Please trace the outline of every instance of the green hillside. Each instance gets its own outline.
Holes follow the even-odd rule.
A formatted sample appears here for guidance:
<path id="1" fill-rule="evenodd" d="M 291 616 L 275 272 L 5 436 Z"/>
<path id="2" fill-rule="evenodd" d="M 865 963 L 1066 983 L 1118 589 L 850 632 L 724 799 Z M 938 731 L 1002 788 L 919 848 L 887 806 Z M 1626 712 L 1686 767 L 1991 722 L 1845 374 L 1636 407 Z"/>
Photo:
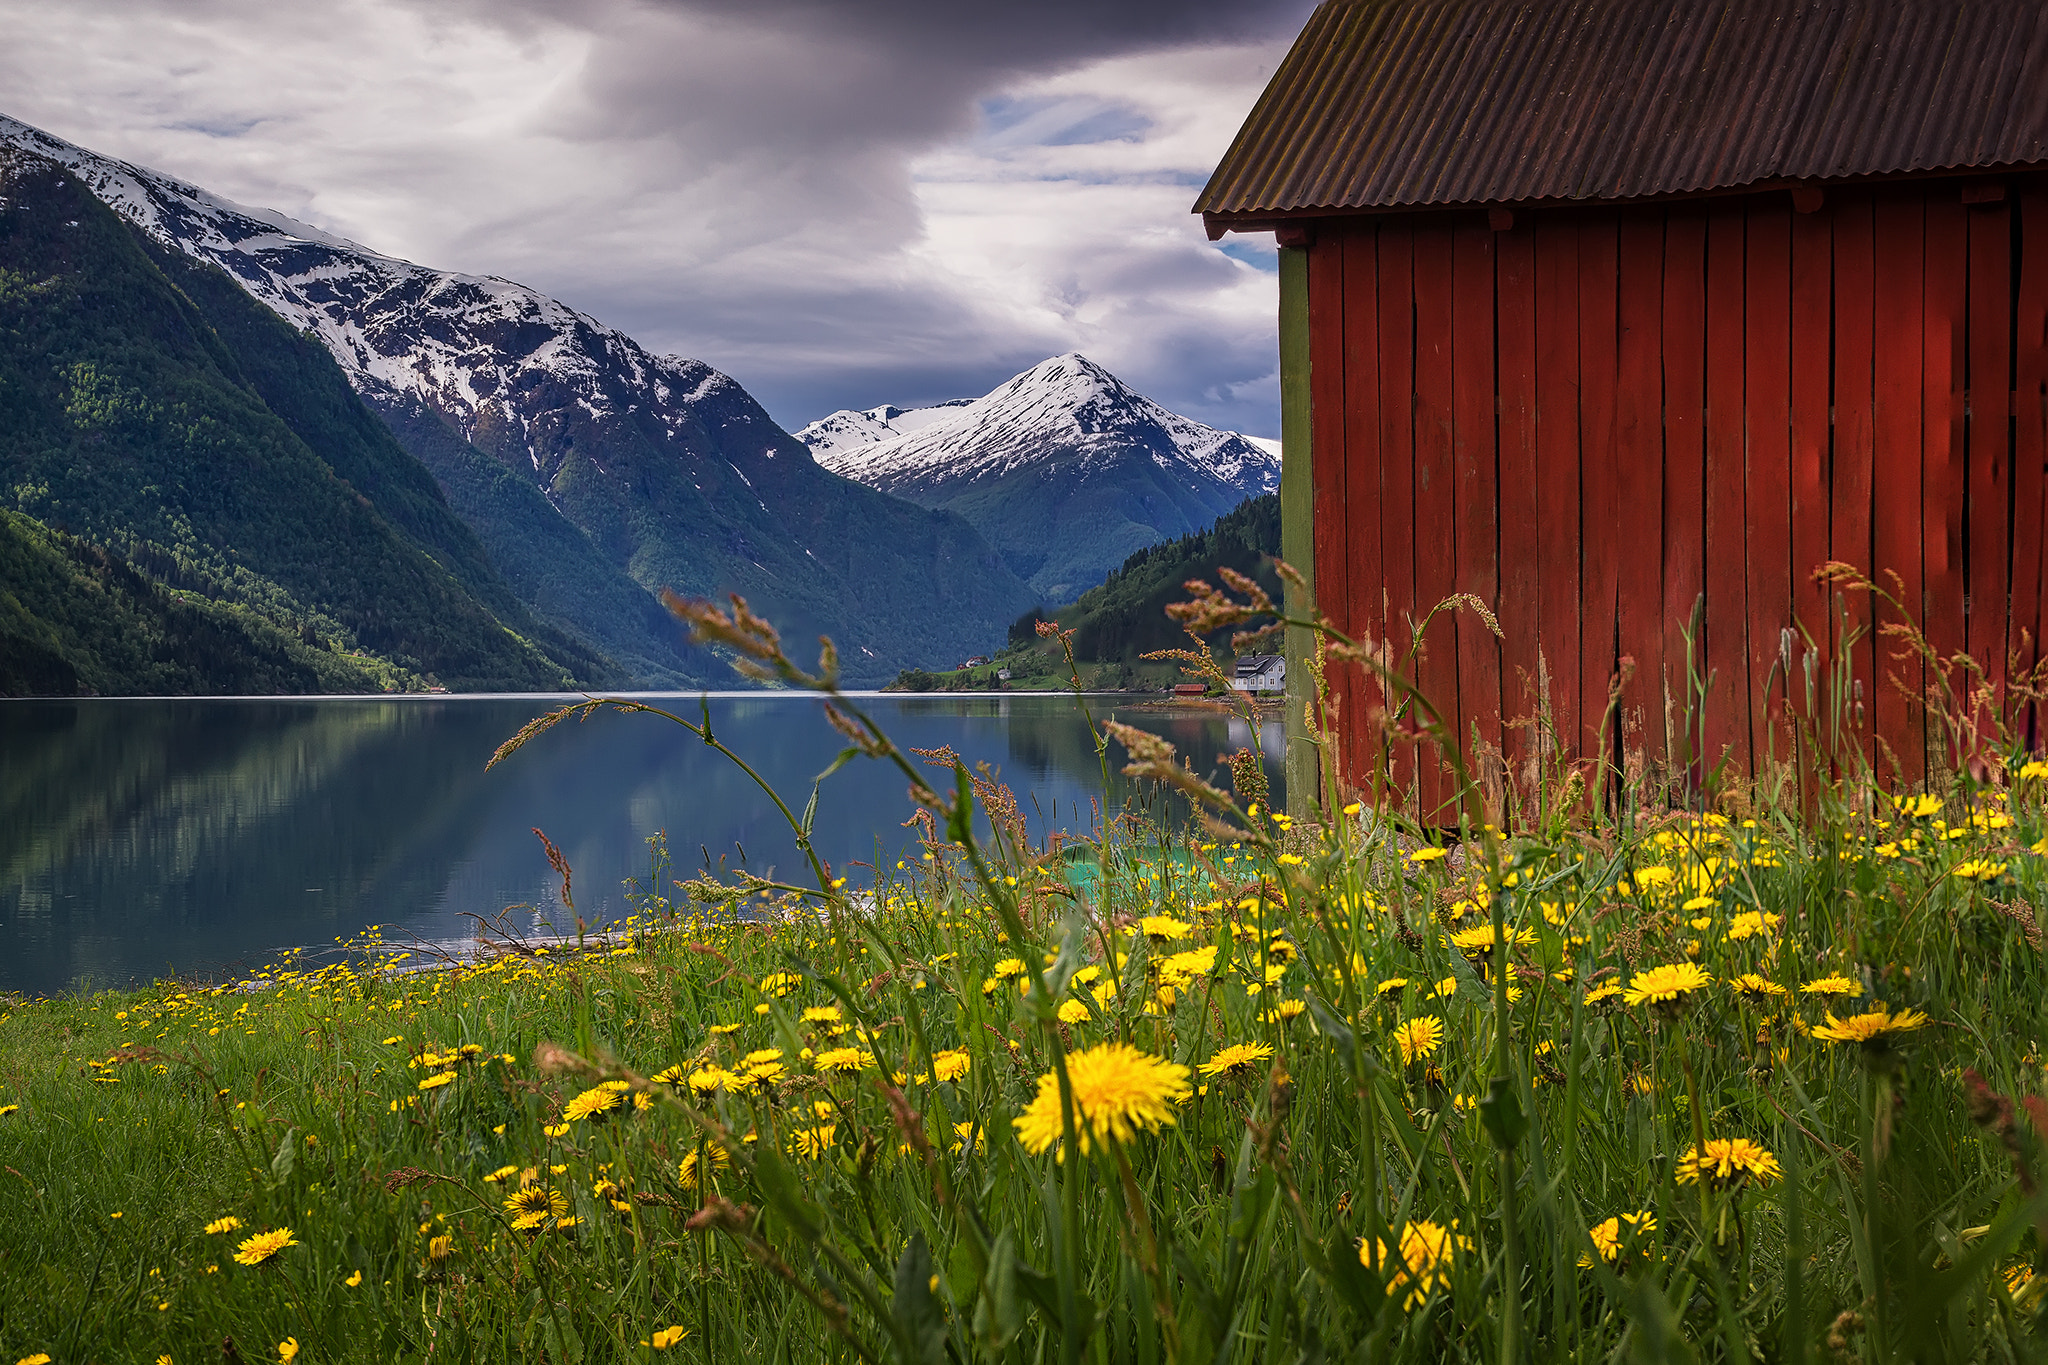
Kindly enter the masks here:
<path id="1" fill-rule="evenodd" d="M 1143 653 L 1189 645 L 1185 633 L 1164 613 L 1167 604 L 1186 599 L 1185 582 L 1195 577 L 1215 582 L 1219 566 L 1247 574 L 1277 598 L 1281 588 L 1269 561 L 1280 551 L 1280 511 L 1277 493 L 1251 498 L 1204 530 L 1134 552 L 1105 580 L 1050 617 L 1074 633 L 1075 656 L 1084 667 L 1084 683 L 1098 687 L 1163 686 L 1179 679 L 1177 665 L 1142 662 Z M 1037 635 L 1036 624 L 1050 615 L 1039 608 L 1018 618 L 1010 627 L 1007 647 L 984 666 L 945 673 L 906 670 L 893 685 L 902 690 L 977 690 L 994 685 L 996 670 L 1009 668 L 1013 687 L 1061 686 L 1066 679 L 1064 655 Z M 1227 646 L 1229 632 L 1222 632 L 1212 645 Z"/>
<path id="2" fill-rule="evenodd" d="M 1106 581 L 1082 594 L 1072 606 L 1058 613 L 1061 626 L 1074 629 L 1077 656 L 1095 662 L 1132 662 L 1145 652 L 1187 644 L 1181 627 L 1165 615 L 1165 606 L 1188 597 L 1184 585 L 1191 577 L 1215 581 L 1218 567 L 1227 567 L 1250 576 L 1277 597 L 1280 584 L 1267 561 L 1280 553 L 1280 507 L 1277 493 L 1251 498 L 1204 530 L 1134 552 Z"/>
<path id="3" fill-rule="evenodd" d="M 539 624 L 519 603 L 427 476 L 353 399 L 334 364 L 211 268 L 156 252 L 58 165 L 26 153 L 0 152 L 0 504 L 63 534 L 9 562 L 82 565 L 101 553 L 139 578 L 114 592 L 141 619 L 186 620 L 156 588 L 175 590 L 188 610 L 228 631 L 216 644 L 253 690 L 360 688 L 368 672 L 316 662 L 311 654 L 369 656 L 371 670 L 404 687 L 437 682 L 453 690 L 552 688 L 614 672 L 597 653 Z M 54 588 L 13 596 L 13 639 L 62 643 L 58 656 L 95 690 L 157 690 L 169 676 L 34 613 L 85 600 Z M 309 652 L 295 663 L 271 649 L 279 638 L 299 641 Z M 24 545 L 37 539 L 35 528 L 17 521 L 9 533 Z"/>
<path id="4" fill-rule="evenodd" d="M 105 548 L 53 530 L 30 518 L 0 508 L 0 696 L 103 694 L 262 694 L 381 691 L 398 680 L 382 661 L 344 656 L 288 633 L 253 610 L 169 591 Z"/>

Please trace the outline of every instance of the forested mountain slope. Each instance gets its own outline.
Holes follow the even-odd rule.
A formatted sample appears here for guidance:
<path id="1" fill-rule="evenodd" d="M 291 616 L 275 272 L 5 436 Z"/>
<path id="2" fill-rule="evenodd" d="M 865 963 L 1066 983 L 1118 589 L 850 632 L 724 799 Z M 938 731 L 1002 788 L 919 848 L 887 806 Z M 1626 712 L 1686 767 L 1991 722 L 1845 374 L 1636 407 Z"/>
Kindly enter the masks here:
<path id="1" fill-rule="evenodd" d="M 20 515 L 90 544 L 221 621 L 247 614 L 247 629 L 213 636 L 220 660 L 192 662 L 197 678 L 251 677 L 273 690 L 357 685 L 372 674 L 409 687 L 436 682 L 453 690 L 552 688 L 613 675 L 603 658 L 535 621 L 517 601 L 418 465 L 345 403 L 337 371 L 260 307 L 189 258 L 154 250 L 55 161 L 0 146 L 0 492 Z M 95 690 L 142 691 L 169 685 L 141 664 L 121 665 L 76 637 L 67 665 Z M 366 655 L 370 670 L 303 659 L 288 668 L 274 659 L 272 631 L 334 656 Z M 10 527 L 24 563 L 49 557 L 19 547 L 37 540 L 35 526 Z M 159 595 L 137 589 L 126 596 L 147 617 Z M 32 604 L 15 594 L 16 626 Z"/>

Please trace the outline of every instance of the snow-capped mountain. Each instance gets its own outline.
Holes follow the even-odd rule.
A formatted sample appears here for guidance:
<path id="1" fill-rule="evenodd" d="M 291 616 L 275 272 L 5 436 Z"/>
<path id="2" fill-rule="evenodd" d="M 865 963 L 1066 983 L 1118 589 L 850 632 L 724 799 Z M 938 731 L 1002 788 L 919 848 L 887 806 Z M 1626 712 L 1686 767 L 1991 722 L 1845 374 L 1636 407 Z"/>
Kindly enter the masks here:
<path id="1" fill-rule="evenodd" d="M 821 469 L 737 382 L 697 360 L 650 354 L 630 337 L 535 290 L 505 279 L 436 270 L 394 258 L 271 211 L 246 207 L 164 174 L 98 155 L 0 115 L 0 140 L 57 161 L 156 244 L 212 263 L 295 327 L 315 335 L 406 446 L 429 466 L 513 585 L 532 584 L 536 609 L 574 630 L 593 631 L 582 588 L 549 594 L 570 528 L 597 560 L 648 590 L 671 589 L 686 595 L 739 591 L 791 633 L 835 635 L 852 680 L 883 680 L 897 669 L 971 654 L 1028 602 L 1025 592 L 967 524 L 911 507 Z M 506 486 L 509 472 L 540 497 Z M 569 522 L 536 530 L 534 521 L 552 516 Z"/>
<path id="2" fill-rule="evenodd" d="M 959 511 L 983 533 L 1049 606 L 1071 600 L 1136 550 L 1202 528 L 1245 500 L 1276 488 L 1280 467 L 1274 452 L 1236 433 L 1220 431 L 1174 413 L 1135 392 L 1087 357 L 1070 352 L 1044 361 L 981 398 L 907 410 L 891 406 L 836 412 L 796 433 L 825 468 L 925 506 Z"/>
<path id="3" fill-rule="evenodd" d="M 819 457 L 842 450 L 852 450 L 916 431 L 955 414 L 972 403 L 973 399 L 958 399 L 927 407 L 908 409 L 887 405 L 865 410 L 841 410 L 808 425 L 794 434 Z"/>
<path id="4" fill-rule="evenodd" d="M 622 417 L 620 399 L 649 399 L 658 423 L 674 433 L 688 427 L 692 405 L 739 386 L 699 361 L 649 355 L 634 340 L 530 288 L 500 278 L 439 271 L 397 259 L 271 210 L 244 206 L 162 173 L 104 157 L 0 114 L 0 138 L 63 164 L 102 200 L 159 243 L 216 263 L 287 322 L 318 337 L 366 397 L 422 400 L 446 415 L 467 439 L 486 434 L 491 448 L 521 445 L 537 470 L 541 467 L 564 402 L 591 418 Z"/>

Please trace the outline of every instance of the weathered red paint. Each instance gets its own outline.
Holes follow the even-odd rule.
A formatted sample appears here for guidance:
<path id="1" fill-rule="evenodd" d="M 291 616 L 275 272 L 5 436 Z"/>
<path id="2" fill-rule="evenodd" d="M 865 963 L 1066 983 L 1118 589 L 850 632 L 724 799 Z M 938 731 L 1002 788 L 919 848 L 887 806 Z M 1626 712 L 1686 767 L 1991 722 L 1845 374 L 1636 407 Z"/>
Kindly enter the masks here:
<path id="1" fill-rule="evenodd" d="M 1917 620 L 1922 610 L 1922 329 L 1924 249 L 1924 212 L 1921 196 L 1884 193 L 1877 198 L 1874 217 L 1872 522 L 1873 566 L 1880 581 Z M 1908 783 L 1917 783 L 1925 773 L 1924 720 L 1916 703 L 1924 681 L 1919 657 L 1891 640 L 1877 642 L 1877 679 L 1874 700 L 1876 729 L 1882 740 L 1880 774 Z"/>
<path id="2" fill-rule="evenodd" d="M 1345 308 L 1344 325 L 1345 447 L 1344 553 L 1330 575 L 1343 582 L 1345 630 L 1355 639 L 1366 640 L 1381 634 L 1380 614 L 1383 546 L 1378 520 L 1381 497 L 1378 398 L 1379 325 L 1376 235 L 1369 223 L 1347 233 L 1344 238 Z M 1369 751 L 1371 731 L 1360 713 L 1379 691 L 1351 669 L 1342 669 L 1331 677 L 1340 699 L 1340 719 L 1351 771 L 1367 770 L 1376 756 Z M 1319 544 L 1318 584 L 1324 581 Z M 1323 611 L 1334 611 L 1324 597 Z"/>
<path id="3" fill-rule="evenodd" d="M 1965 208 L 1951 184 L 1833 185 L 1815 213 L 1795 215 L 1781 193 L 1611 208 L 1534 209 L 1496 232 L 1475 212 L 1391 215 L 1324 222 L 1312 252 L 1311 291 L 1329 291 L 1341 307 L 1312 306 L 1319 579 L 1325 612 L 1398 664 L 1426 613 L 1453 590 L 1476 594 L 1500 616 L 1505 642 L 1463 612 L 1433 622 L 1413 677 L 1459 737 L 1501 744 L 1516 778 L 1591 759 L 1619 737 L 1622 761 L 1752 773 L 1826 720 L 1835 611 L 1864 633 L 1845 664 L 1850 725 L 1875 720 L 1882 778 L 1912 782 L 1964 756 L 1940 747 L 1916 698 L 1919 666 L 1876 637 L 1867 594 L 1823 592 L 1811 576 L 1829 558 L 1891 580 L 1943 654 L 1967 647 L 1996 679 L 2036 662 L 2048 557 L 2048 180 L 2030 180 L 1997 202 Z M 1449 820 L 1453 793 L 1433 750 L 1400 744 L 1389 757 L 1423 819 Z M 1703 736 L 1688 735 L 1686 635 L 1696 600 L 1705 608 L 1692 668 L 1713 678 Z M 1620 658 L 1635 661 L 1620 727 L 1600 732 Z M 1358 680 L 1341 684 L 1346 717 L 1361 724 L 1379 691 Z M 1357 781 L 1376 757 L 1355 732 L 1342 756 Z M 1552 741 L 1506 722 L 1543 715 Z"/>
<path id="4" fill-rule="evenodd" d="M 1790 546 L 1791 215 L 1788 204 L 1774 197 L 1748 203 L 1745 247 L 1744 384 L 1747 646 L 1752 741 L 1758 758 L 1790 759 L 1791 737 L 1786 689 L 1792 652 L 1786 639 L 1792 612 Z"/>
<path id="5" fill-rule="evenodd" d="M 1537 422 L 1535 291 L 1535 236 L 1527 226 L 1502 231 L 1496 239 L 1497 283 L 1496 343 L 1499 371 L 1499 542 L 1500 576 L 1497 612 L 1505 637 L 1500 646 L 1503 715 L 1511 724 L 1503 736 L 1511 771 L 1524 773 L 1536 751 L 1534 725 L 1538 713 L 1539 587 L 1538 567 L 1544 556 L 1545 538 L 1539 518 L 1536 442 Z"/>

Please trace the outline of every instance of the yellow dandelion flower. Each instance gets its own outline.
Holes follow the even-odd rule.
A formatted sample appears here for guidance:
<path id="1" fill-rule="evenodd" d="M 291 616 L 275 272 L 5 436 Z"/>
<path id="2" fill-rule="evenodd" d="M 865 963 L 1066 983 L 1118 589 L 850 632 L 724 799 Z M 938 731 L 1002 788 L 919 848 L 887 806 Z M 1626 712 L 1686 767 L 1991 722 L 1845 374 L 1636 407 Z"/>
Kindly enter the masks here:
<path id="1" fill-rule="evenodd" d="M 1443 1040 L 1443 1020 L 1437 1016 L 1429 1015 L 1407 1020 L 1396 1027 L 1393 1036 L 1402 1056 L 1403 1064 L 1411 1064 L 1418 1059 L 1430 1056 L 1440 1048 Z"/>
<path id="2" fill-rule="evenodd" d="M 1445 858 L 1448 851 L 1440 847 L 1425 847 L 1415 851 L 1408 856 L 1410 861 L 1418 865 L 1422 865 Z"/>
<path id="3" fill-rule="evenodd" d="M 422 1091 L 431 1090 L 451 1084 L 456 1080 L 456 1073 L 452 1071 L 441 1071 L 419 1082 L 417 1088 Z"/>
<path id="4" fill-rule="evenodd" d="M 276 1349 L 281 1365 L 287 1365 L 296 1357 L 300 1350 L 299 1344 L 294 1337 L 288 1337 L 278 1343 Z"/>
<path id="5" fill-rule="evenodd" d="M 238 1264 L 253 1266 L 261 1264 L 288 1247 L 298 1245 L 289 1226 L 253 1235 L 239 1243 L 233 1257 Z"/>
<path id="6" fill-rule="evenodd" d="M 1403 1294 L 1403 1311 L 1410 1311 L 1427 1300 L 1438 1288 L 1449 1289 L 1454 1253 L 1473 1250 L 1472 1240 L 1456 1233 L 1456 1221 L 1448 1229 L 1427 1219 L 1404 1224 L 1399 1237 L 1399 1251 L 1371 1238 L 1361 1242 L 1359 1256 L 1362 1265 L 1386 1275 L 1388 1295 Z"/>
<path id="7" fill-rule="evenodd" d="M 205 1225 L 204 1232 L 211 1235 L 217 1235 L 231 1232 L 243 1226 L 242 1220 L 237 1217 L 230 1215 L 215 1220 Z"/>
<path id="8" fill-rule="evenodd" d="M 1383 997 L 1400 991 L 1408 987 L 1409 981 L 1406 977 L 1397 977 L 1378 983 L 1374 988 L 1375 995 Z"/>
<path id="9" fill-rule="evenodd" d="M 1931 794 L 1924 794 L 1917 796 L 1895 796 L 1891 799 L 1895 808 L 1904 818 L 1926 818 L 1939 814 L 1943 808 L 1943 802 L 1939 797 Z"/>
<path id="10" fill-rule="evenodd" d="M 1010 957 L 996 961 L 991 970 L 997 980 L 1008 980 L 1026 976 L 1028 971 L 1025 963 L 1018 957 Z"/>
<path id="11" fill-rule="evenodd" d="M 699 1155 L 694 1151 L 687 1154 L 679 1165 L 678 1180 L 684 1187 L 693 1189 L 697 1187 Z M 717 1142 L 706 1142 L 704 1149 L 706 1161 L 713 1170 L 724 1170 L 729 1168 L 730 1160 L 726 1150 Z"/>
<path id="12" fill-rule="evenodd" d="M 942 1082 L 951 1082 L 967 1074 L 971 1065 L 971 1056 L 967 1049 L 953 1049 L 933 1053 L 932 1060 L 934 1078 Z"/>
<path id="13" fill-rule="evenodd" d="M 2007 869 L 2007 863 L 1986 858 L 1963 860 L 1952 869 L 1952 875 L 1961 879 L 1983 882 L 1993 881 L 2003 876 Z"/>
<path id="14" fill-rule="evenodd" d="M 1193 926 L 1166 915 L 1152 915 L 1143 917 L 1138 921 L 1137 930 L 1156 943 L 1188 937 Z"/>
<path id="15" fill-rule="evenodd" d="M 559 1138 L 567 1135 L 570 1131 L 570 1123 L 564 1122 L 556 1124 L 544 1126 L 543 1131 L 544 1135 L 550 1138 Z"/>
<path id="16" fill-rule="evenodd" d="M 1655 1215 L 1647 1210 L 1610 1217 L 1588 1229 L 1588 1233 L 1602 1259 L 1611 1265 L 1618 1262 L 1627 1244 L 1638 1241 L 1657 1227 Z M 1578 1263 L 1581 1267 L 1592 1267 L 1592 1258 L 1581 1253 Z"/>
<path id="17" fill-rule="evenodd" d="M 520 1169 L 517 1165 L 505 1165 L 483 1176 L 484 1183 L 499 1183 L 519 1173 Z"/>
<path id="18" fill-rule="evenodd" d="M 358 1287 L 361 1285 L 363 1278 L 363 1273 L 359 1268 L 343 1281 L 344 1285 L 351 1288 Z"/>
<path id="19" fill-rule="evenodd" d="M 1093 1016 L 1087 1004 L 1079 999 L 1068 999 L 1058 1007 L 1057 1016 L 1060 1022 L 1075 1025 L 1088 1022 Z"/>
<path id="20" fill-rule="evenodd" d="M 1782 921 L 1782 917 L 1774 913 L 1750 911 L 1738 914 L 1732 919 L 1724 937 L 1724 941 L 1737 942 L 1774 930 Z"/>
<path id="21" fill-rule="evenodd" d="M 762 1067 L 771 1064 L 779 1064 L 783 1057 L 782 1049 L 770 1047 L 750 1051 L 741 1060 L 744 1067 L 751 1069 Z"/>
<path id="22" fill-rule="evenodd" d="M 653 1074 L 651 1080 L 656 1083 L 671 1085 L 677 1085 L 683 1083 L 687 1074 L 684 1068 L 680 1065 L 671 1065 Z"/>
<path id="23" fill-rule="evenodd" d="M 818 1054 L 815 1060 L 816 1067 L 821 1071 L 854 1072 L 875 1067 L 877 1063 L 874 1056 L 861 1048 L 848 1047 L 828 1050 Z"/>
<path id="24" fill-rule="evenodd" d="M 427 1252 L 429 1259 L 435 1261 L 446 1260 L 453 1255 L 455 1243 L 452 1235 L 437 1235 L 429 1239 Z"/>
<path id="25" fill-rule="evenodd" d="M 1921 1028 L 1929 1022 L 1929 1017 L 1921 1012 L 1909 1009 L 1892 1014 L 1881 1003 L 1867 1013 L 1838 1019 L 1831 1011 L 1827 1014 L 1826 1023 L 1813 1029 L 1812 1036 L 1831 1042 L 1855 1043 L 1874 1051 L 1886 1049 L 1895 1041 L 1898 1035 Z"/>
<path id="26" fill-rule="evenodd" d="M 692 1091 L 699 1094 L 707 1094 L 735 1088 L 734 1084 L 739 1078 L 724 1068 L 714 1065 L 692 1071 L 687 1078 L 687 1084 Z"/>
<path id="27" fill-rule="evenodd" d="M 1713 978 L 1693 962 L 1657 966 L 1632 977 L 1624 996 L 1625 1003 L 1632 1006 L 1645 1003 L 1662 1004 L 1682 1002 L 1685 996 L 1710 984 Z"/>
<path id="28" fill-rule="evenodd" d="M 1150 1133 L 1176 1122 L 1173 1106 L 1190 1094 L 1188 1068 L 1150 1055 L 1123 1043 L 1106 1043 L 1068 1057 L 1066 1063 L 1079 1142 L 1084 1153 L 1102 1140 L 1124 1145 L 1140 1132 Z M 1041 1154 L 1063 1139 L 1063 1123 L 1058 1076 L 1050 1072 L 1039 1079 L 1036 1096 L 1013 1124 L 1021 1143 L 1033 1154 Z"/>
<path id="29" fill-rule="evenodd" d="M 802 1011 L 801 1018 L 803 1022 L 820 1023 L 838 1023 L 841 1019 L 841 1011 L 837 1005 L 824 1005 L 826 1006 L 807 1007 Z"/>
<path id="30" fill-rule="evenodd" d="M 1585 1006 L 1590 1007 L 1602 1006 L 1607 1002 L 1617 999 L 1623 994 L 1623 988 L 1619 983 L 1610 981 L 1593 988 L 1586 993 L 1584 1001 Z"/>
<path id="31" fill-rule="evenodd" d="M 1238 1080 L 1248 1079 L 1268 1059 L 1273 1056 L 1274 1050 L 1270 1045 L 1241 1043 L 1220 1050 L 1196 1069 L 1204 1077 L 1225 1077 Z"/>
<path id="32" fill-rule="evenodd" d="M 503 1201 L 503 1209 L 512 1216 L 511 1226 L 516 1230 L 524 1231 L 536 1229 L 567 1214 L 569 1207 L 566 1197 L 560 1193 L 536 1185 L 523 1188 Z"/>
<path id="33" fill-rule="evenodd" d="M 1763 1003 L 1775 997 L 1787 996 L 1786 988 L 1774 981 L 1754 973 L 1742 973 L 1728 982 L 1744 999 L 1754 1003 Z"/>
<path id="34" fill-rule="evenodd" d="M 1802 994 L 1826 995 L 1856 997 L 1863 995 L 1863 989 L 1860 983 L 1849 977 L 1837 974 L 1814 979 L 1800 988 Z"/>
<path id="35" fill-rule="evenodd" d="M 1161 961 L 1159 969 L 1162 979 L 1175 984 L 1183 984 L 1195 978 L 1207 975 L 1213 969 L 1217 954 L 1216 945 L 1209 945 L 1203 948 L 1172 954 Z"/>
<path id="36" fill-rule="evenodd" d="M 1493 924 L 1488 923 L 1456 931 L 1445 938 L 1445 943 L 1467 958 L 1477 958 L 1491 953 L 1499 944 Z M 1509 943 L 1526 946 L 1535 942 L 1534 931 L 1525 929 L 1518 933 L 1510 932 L 1508 938 Z"/>
<path id="37" fill-rule="evenodd" d="M 1277 1003 L 1260 1016 L 1260 1021 L 1268 1023 L 1290 1023 L 1305 1013 L 1307 1007 L 1303 1000 L 1285 1000 Z"/>
<path id="38" fill-rule="evenodd" d="M 824 1124 L 816 1127 L 795 1130 L 791 1135 L 789 1151 L 794 1155 L 809 1159 L 819 1159 L 835 1145 L 836 1125 Z"/>
<path id="39" fill-rule="evenodd" d="M 665 1350 L 680 1343 L 687 1334 L 686 1330 L 678 1326 L 672 1326 L 662 1329 L 657 1329 L 652 1335 L 649 1343 L 655 1350 Z"/>
<path id="40" fill-rule="evenodd" d="M 585 1091 L 570 1100 L 562 1112 L 563 1119 L 569 1123 L 600 1118 L 619 1107 L 621 1097 L 618 1091 L 604 1086 L 600 1086 Z"/>
<path id="41" fill-rule="evenodd" d="M 1727 1188 L 1749 1179 L 1765 1184 L 1778 1179 L 1782 1173 L 1779 1163 L 1771 1152 L 1746 1138 L 1715 1138 L 1706 1140 L 1704 1148 L 1690 1147 L 1678 1164 L 1676 1174 L 1679 1184 L 1693 1183 L 1703 1180 L 1718 1188 Z"/>

